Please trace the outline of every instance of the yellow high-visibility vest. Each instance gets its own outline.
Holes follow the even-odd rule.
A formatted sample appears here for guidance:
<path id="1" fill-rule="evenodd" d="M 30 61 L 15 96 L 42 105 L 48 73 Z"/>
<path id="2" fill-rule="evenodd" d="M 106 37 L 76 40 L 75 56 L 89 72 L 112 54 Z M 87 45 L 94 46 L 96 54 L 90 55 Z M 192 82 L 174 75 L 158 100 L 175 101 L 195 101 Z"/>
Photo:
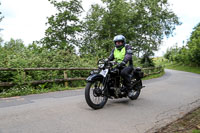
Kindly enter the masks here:
<path id="1" fill-rule="evenodd" d="M 120 50 L 119 50 L 116 48 L 115 47 L 114 53 L 114 57 L 115 61 L 118 61 L 116 62 L 121 63 L 123 60 L 125 56 L 126 51 L 125 47 L 123 48 Z"/>

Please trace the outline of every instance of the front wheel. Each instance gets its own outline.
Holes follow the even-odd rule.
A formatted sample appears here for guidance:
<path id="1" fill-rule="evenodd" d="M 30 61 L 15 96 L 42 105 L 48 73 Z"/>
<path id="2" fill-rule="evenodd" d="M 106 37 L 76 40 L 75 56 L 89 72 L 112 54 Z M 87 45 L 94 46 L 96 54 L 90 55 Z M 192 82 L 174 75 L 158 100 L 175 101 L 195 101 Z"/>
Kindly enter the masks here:
<path id="1" fill-rule="evenodd" d="M 87 103 L 90 107 L 94 109 L 98 109 L 103 108 L 106 103 L 108 99 L 108 97 L 104 95 L 105 93 L 103 89 L 104 88 L 102 82 L 100 81 L 96 81 L 92 82 L 88 82 L 85 89 L 85 98 Z"/>

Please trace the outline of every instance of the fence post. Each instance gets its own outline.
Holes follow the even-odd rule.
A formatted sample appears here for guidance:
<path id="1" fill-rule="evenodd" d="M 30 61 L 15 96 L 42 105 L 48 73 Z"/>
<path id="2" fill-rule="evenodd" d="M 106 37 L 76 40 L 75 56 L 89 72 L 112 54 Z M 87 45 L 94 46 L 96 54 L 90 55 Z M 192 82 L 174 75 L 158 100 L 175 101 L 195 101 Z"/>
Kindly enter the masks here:
<path id="1" fill-rule="evenodd" d="M 25 82 L 26 78 L 26 71 L 23 71 L 22 73 L 22 77 L 24 80 Z"/>
<path id="2" fill-rule="evenodd" d="M 151 75 L 151 69 L 148 70 L 148 75 Z"/>
<path id="3" fill-rule="evenodd" d="M 64 71 L 64 79 L 67 79 L 67 73 L 68 72 Z M 68 82 L 66 81 L 65 83 L 65 87 L 68 87 Z"/>

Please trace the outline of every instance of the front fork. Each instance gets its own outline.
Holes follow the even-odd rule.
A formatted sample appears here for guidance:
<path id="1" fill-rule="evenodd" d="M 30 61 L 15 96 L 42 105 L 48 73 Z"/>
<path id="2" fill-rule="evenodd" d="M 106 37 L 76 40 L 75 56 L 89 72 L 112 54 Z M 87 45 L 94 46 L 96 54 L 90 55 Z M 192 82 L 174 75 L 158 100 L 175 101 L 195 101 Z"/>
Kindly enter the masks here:
<path id="1" fill-rule="evenodd" d="M 101 83 L 97 82 L 96 82 L 94 86 L 95 88 L 93 92 L 94 94 L 94 96 L 101 96 L 99 95 L 104 96 L 108 96 L 108 91 L 107 82 L 109 78 L 107 75 L 105 78 L 103 78 L 102 82 L 103 88 L 104 89 L 100 88 Z"/>
<path id="2" fill-rule="evenodd" d="M 102 96 L 107 96 L 108 97 L 109 96 L 108 87 L 108 82 L 110 77 L 109 73 L 104 79 L 103 77 L 102 85 L 103 83 L 103 87 Z"/>

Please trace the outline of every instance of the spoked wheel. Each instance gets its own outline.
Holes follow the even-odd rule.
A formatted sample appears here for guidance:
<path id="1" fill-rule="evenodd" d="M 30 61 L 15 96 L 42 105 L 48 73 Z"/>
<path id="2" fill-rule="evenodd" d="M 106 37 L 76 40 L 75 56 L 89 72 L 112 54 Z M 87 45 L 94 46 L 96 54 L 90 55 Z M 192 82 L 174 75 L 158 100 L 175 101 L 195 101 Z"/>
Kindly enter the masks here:
<path id="1" fill-rule="evenodd" d="M 87 103 L 90 107 L 94 109 L 98 109 L 103 108 L 103 107 L 106 103 L 108 99 L 109 98 L 104 95 L 103 85 L 101 81 L 96 81 L 94 82 L 88 82 L 85 89 L 85 98 Z"/>
<path id="2" fill-rule="evenodd" d="M 131 90 L 133 94 L 130 98 L 129 96 L 129 99 L 134 100 L 135 100 L 139 97 L 141 90 L 142 85 L 142 81 L 141 80 L 134 86 L 135 87 Z"/>

